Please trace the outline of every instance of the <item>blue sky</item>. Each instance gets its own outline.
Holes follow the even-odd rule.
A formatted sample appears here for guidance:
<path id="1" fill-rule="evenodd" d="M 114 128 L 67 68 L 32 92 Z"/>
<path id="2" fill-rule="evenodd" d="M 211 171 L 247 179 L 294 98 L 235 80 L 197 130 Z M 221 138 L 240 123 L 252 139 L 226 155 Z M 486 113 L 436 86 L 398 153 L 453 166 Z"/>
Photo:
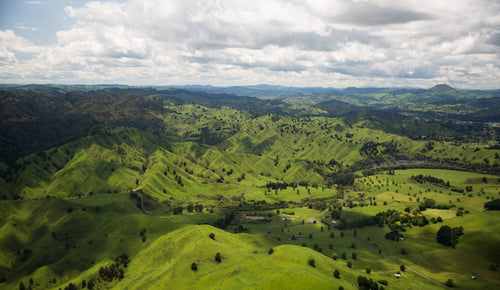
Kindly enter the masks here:
<path id="1" fill-rule="evenodd" d="M 411 0 L 401 1 L 379 0 L 302 0 L 228 1 L 206 0 L 126 0 L 120 1 L 50 0 L 28 1 L 0 0 L 0 83 L 42 83 L 87 84 L 116 83 L 134 85 L 175 85 L 186 84 L 247 85 L 264 83 L 293 86 L 322 86 L 326 87 L 371 86 L 398 87 L 403 86 L 430 87 L 438 83 L 446 83 L 459 88 L 491 89 L 500 87 L 500 2 L 492 0 L 467 0 L 445 1 Z"/>

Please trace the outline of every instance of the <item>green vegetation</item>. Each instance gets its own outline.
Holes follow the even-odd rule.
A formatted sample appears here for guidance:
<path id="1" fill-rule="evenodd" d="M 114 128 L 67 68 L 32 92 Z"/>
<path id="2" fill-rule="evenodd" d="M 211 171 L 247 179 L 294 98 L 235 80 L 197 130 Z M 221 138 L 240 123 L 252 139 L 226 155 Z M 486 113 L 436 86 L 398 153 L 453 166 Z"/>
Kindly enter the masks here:
<path id="1" fill-rule="evenodd" d="M 498 128 L 486 127 L 472 134 L 463 127 L 422 115 L 450 112 L 429 102 L 441 100 L 440 90 L 419 94 L 425 101 L 412 97 L 418 93 L 410 90 L 367 92 L 351 90 L 351 106 L 371 104 L 373 110 L 364 115 L 357 107 L 349 117 L 345 107 L 333 109 L 326 101 L 338 98 L 323 95 L 321 108 L 299 105 L 300 97 L 286 98 L 287 102 L 189 92 L 175 89 L 73 88 L 63 86 L 47 91 L 47 87 L 5 89 L 1 91 L 2 110 L 0 180 L 0 288 L 67 289 L 90 289 L 199 288 L 352 288 L 437 289 L 445 286 L 461 288 L 489 289 L 500 287 L 498 276 L 500 232 L 498 207 L 500 150 Z M 374 117 L 402 102 L 412 98 L 402 123 Z M 399 126 L 436 122 L 442 125 L 418 137 L 398 133 Z M 453 113 L 470 116 L 481 112 L 475 106 Z M 477 93 L 475 103 L 496 97 Z M 444 91 L 455 100 L 459 100 L 464 94 Z M 445 127 L 448 135 L 438 139 L 437 133 Z M 61 131 L 49 129 L 50 124 L 61 124 Z M 369 101 L 365 94 L 374 94 Z"/>

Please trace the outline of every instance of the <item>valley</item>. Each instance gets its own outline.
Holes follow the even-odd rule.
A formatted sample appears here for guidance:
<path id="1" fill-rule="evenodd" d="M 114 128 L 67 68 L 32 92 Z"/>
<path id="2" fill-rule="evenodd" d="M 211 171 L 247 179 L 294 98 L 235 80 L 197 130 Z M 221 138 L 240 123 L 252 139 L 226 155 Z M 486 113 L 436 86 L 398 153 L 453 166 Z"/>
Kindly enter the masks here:
<path id="1" fill-rule="evenodd" d="M 63 289 L 226 288 L 359 289 L 366 280 L 379 289 L 437 289 L 448 287 L 463 289 L 488 289 L 500 286 L 499 224 L 500 210 L 485 210 L 485 204 L 500 200 L 500 129 L 485 121 L 497 122 L 498 107 L 483 104 L 496 104 L 497 91 L 469 92 L 441 86 L 426 90 L 374 90 L 315 91 L 318 101 L 304 93 L 288 93 L 284 96 L 272 91 L 255 98 L 250 93 L 256 88 L 246 88 L 247 95 L 240 96 L 227 89 L 210 92 L 173 88 L 20 86 L 2 88 L 0 187 L 0 288 L 13 289 Z M 443 226 L 450 228 L 449 245 L 437 243 L 437 235 Z"/>

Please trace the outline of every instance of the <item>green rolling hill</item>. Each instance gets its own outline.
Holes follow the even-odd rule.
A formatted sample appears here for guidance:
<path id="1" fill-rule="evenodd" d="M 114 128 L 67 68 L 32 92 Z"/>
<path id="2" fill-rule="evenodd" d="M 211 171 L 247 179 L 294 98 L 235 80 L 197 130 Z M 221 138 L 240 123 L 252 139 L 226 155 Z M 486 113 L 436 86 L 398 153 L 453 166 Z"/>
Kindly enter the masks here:
<path id="1" fill-rule="evenodd" d="M 6 88 L 0 92 L 1 101 L 0 208 L 0 288 L 15 289 L 22 287 L 36 289 L 108 289 L 176 288 L 180 289 L 227 288 L 357 289 L 364 276 L 388 289 L 439 289 L 451 278 L 460 289 L 494 288 L 500 284 L 498 246 L 498 211 L 484 211 L 484 203 L 498 198 L 500 183 L 499 128 L 482 123 L 461 124 L 445 113 L 438 119 L 413 114 L 413 109 L 390 113 L 376 104 L 369 109 L 325 104 L 320 108 L 252 98 L 160 88 L 71 87 L 30 86 Z M 465 229 L 455 249 L 436 243 L 436 233 L 442 224 Z M 397 94 L 389 89 L 347 89 L 344 94 L 395 104 L 386 94 Z M 388 219 L 380 223 L 376 214 L 394 210 L 400 216 L 425 216 L 428 224 L 413 224 L 404 220 L 396 227 Z M 428 91 L 402 90 L 415 97 L 417 93 L 430 97 L 421 108 L 432 105 L 429 100 L 440 94 L 466 94 L 440 85 Z M 387 239 L 386 234 L 397 229 L 405 238 L 398 242 Z M 476 105 L 492 97 L 483 92 L 474 97 Z M 221 253 L 221 263 L 215 261 L 216 252 Z M 340 280 L 333 276 L 334 270 L 340 271 Z M 400 269 L 401 263 L 409 267 L 405 272 Z"/>

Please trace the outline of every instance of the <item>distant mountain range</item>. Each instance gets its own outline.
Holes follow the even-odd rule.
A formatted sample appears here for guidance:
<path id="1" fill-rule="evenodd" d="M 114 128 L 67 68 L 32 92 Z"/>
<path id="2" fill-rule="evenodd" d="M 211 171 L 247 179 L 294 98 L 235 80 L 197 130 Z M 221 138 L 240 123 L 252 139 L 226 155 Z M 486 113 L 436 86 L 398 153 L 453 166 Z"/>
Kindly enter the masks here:
<path id="1" fill-rule="evenodd" d="M 481 92 L 484 94 L 499 94 L 500 90 L 489 90 L 485 91 L 475 90 L 462 90 L 456 89 L 446 84 L 439 84 L 429 89 L 415 88 L 406 88 L 362 87 L 350 87 L 343 89 L 327 87 L 291 87 L 275 85 L 259 84 L 261 85 L 243 86 L 234 86 L 220 87 L 208 85 L 198 85 L 170 86 L 177 88 L 191 91 L 212 93 L 225 94 L 231 94 L 243 96 L 274 98 L 285 98 L 311 96 L 326 95 L 339 95 L 362 94 L 382 92 L 408 92 L 421 94 L 428 92 L 443 94 L 454 92 Z"/>

